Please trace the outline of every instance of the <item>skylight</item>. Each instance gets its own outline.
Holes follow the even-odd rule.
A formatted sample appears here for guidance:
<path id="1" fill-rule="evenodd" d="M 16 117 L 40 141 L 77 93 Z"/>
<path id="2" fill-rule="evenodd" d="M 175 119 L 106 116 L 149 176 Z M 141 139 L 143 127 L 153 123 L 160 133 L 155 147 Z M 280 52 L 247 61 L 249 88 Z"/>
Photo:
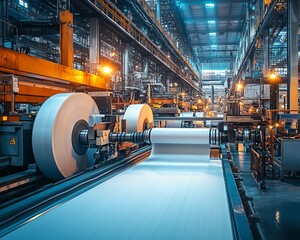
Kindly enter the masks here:
<path id="1" fill-rule="evenodd" d="M 205 3 L 205 8 L 214 8 L 215 6 L 215 4 L 211 3 L 207 3 L 206 5 Z"/>

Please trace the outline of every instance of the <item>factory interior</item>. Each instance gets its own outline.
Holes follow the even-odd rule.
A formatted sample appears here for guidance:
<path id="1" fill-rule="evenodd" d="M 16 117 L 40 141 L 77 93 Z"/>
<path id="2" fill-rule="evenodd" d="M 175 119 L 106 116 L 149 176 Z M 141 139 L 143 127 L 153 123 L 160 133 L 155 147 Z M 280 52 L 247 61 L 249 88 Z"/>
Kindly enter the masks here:
<path id="1" fill-rule="evenodd" d="M 300 239 L 300 115 L 299 106 L 300 0 L 30 0 L 0 0 L 0 238 L 13 240 L 24 239 L 201 239 L 271 240 Z"/>

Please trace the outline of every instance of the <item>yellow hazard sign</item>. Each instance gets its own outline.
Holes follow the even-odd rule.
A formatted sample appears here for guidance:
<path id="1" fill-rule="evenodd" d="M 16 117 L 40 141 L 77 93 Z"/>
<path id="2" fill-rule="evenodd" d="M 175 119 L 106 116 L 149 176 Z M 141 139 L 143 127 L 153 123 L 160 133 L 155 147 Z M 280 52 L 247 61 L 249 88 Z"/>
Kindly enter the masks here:
<path id="1" fill-rule="evenodd" d="M 16 144 L 16 141 L 14 137 L 13 136 L 10 140 L 9 144 L 14 145 Z"/>

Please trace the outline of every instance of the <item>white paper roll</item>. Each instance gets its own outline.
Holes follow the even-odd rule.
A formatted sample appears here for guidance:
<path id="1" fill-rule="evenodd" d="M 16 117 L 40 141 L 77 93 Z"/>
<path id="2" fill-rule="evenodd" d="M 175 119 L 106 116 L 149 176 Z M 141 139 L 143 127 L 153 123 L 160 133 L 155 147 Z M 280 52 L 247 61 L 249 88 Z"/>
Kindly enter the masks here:
<path id="1" fill-rule="evenodd" d="M 132 132 L 143 132 L 145 129 L 146 124 L 154 122 L 152 110 L 150 106 L 146 104 L 131 104 L 127 109 L 124 115 L 124 119 L 128 120 L 127 121 L 127 132 L 131 133 Z"/>
<path id="2" fill-rule="evenodd" d="M 152 149 L 151 156 L 148 158 L 154 161 L 158 159 L 160 161 L 175 162 L 209 162 L 210 153 L 209 134 L 209 129 L 202 128 L 200 129 L 195 129 L 187 128 L 189 129 L 179 128 L 153 128 L 150 133 L 150 140 L 152 144 Z"/>
<path id="3" fill-rule="evenodd" d="M 209 129 L 203 128 L 199 129 L 187 128 L 182 129 L 180 128 L 152 128 L 150 137 L 151 143 L 176 144 L 193 144 L 191 145 L 198 144 L 202 144 L 210 146 L 209 145 Z"/>
<path id="4" fill-rule="evenodd" d="M 72 133 L 74 125 L 80 120 L 84 120 L 91 125 L 95 123 L 93 119 L 89 116 L 100 114 L 97 106 L 93 99 L 88 95 L 83 93 L 63 93 L 52 96 L 44 103 L 40 109 L 36 117 L 33 128 L 32 143 L 34 156 L 37 163 L 44 175 L 53 180 L 59 180 L 72 175 L 85 169 L 90 166 L 92 166 L 94 162 L 92 150 L 88 150 L 85 154 L 80 155 L 75 152 L 72 145 Z"/>

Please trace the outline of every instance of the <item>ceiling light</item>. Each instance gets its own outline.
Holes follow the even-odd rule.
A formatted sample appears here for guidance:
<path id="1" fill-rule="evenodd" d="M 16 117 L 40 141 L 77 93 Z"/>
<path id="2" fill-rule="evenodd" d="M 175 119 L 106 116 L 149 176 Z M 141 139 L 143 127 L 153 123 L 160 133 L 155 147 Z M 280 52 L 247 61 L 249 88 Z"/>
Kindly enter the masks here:
<path id="1" fill-rule="evenodd" d="M 217 22 L 214 20 L 210 20 L 209 19 L 208 24 L 215 24 Z"/>
<path id="2" fill-rule="evenodd" d="M 237 91 L 241 91 L 243 88 L 243 84 L 239 82 L 236 84 L 236 89 Z"/>
<path id="3" fill-rule="evenodd" d="M 216 32 L 212 32 L 208 34 L 210 35 L 208 36 L 216 36 Z"/>
<path id="4" fill-rule="evenodd" d="M 214 8 L 215 6 L 215 4 L 211 3 L 207 3 L 206 5 L 205 3 L 205 8 Z"/>
<path id="5" fill-rule="evenodd" d="M 112 73 L 112 68 L 108 66 L 104 66 L 102 69 L 103 74 L 108 75 Z"/>
<path id="6" fill-rule="evenodd" d="M 277 80 L 278 76 L 274 73 L 271 73 L 269 76 L 270 79 L 273 80 Z"/>

